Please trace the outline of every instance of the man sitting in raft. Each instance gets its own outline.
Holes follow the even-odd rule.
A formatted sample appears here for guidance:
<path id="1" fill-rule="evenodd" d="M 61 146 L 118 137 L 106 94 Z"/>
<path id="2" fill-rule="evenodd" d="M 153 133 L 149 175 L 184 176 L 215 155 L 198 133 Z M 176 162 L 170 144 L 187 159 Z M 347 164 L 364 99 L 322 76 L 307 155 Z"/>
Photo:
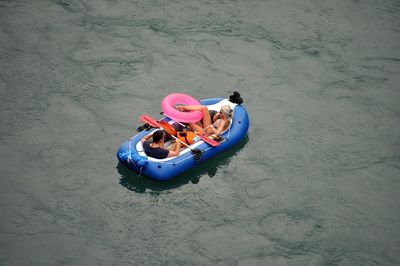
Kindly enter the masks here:
<path id="1" fill-rule="evenodd" d="M 176 106 L 177 109 L 183 111 L 195 111 L 199 110 L 203 112 L 203 117 L 201 121 L 194 123 L 189 123 L 190 128 L 199 133 L 204 134 L 208 136 L 213 135 L 218 136 L 228 128 L 230 124 L 232 117 L 232 110 L 229 105 L 223 105 L 218 112 L 212 110 L 208 110 L 207 106 L 199 105 L 190 105 L 186 106 Z"/>
<path id="2" fill-rule="evenodd" d="M 162 130 L 158 130 L 153 133 L 154 134 L 144 136 L 141 140 L 145 153 L 149 156 L 158 159 L 163 159 L 169 157 L 179 156 L 181 145 L 179 141 L 172 145 L 168 147 L 170 149 L 165 149 L 164 146 L 164 133 Z M 151 143 L 149 140 L 152 136 L 153 140 Z"/>

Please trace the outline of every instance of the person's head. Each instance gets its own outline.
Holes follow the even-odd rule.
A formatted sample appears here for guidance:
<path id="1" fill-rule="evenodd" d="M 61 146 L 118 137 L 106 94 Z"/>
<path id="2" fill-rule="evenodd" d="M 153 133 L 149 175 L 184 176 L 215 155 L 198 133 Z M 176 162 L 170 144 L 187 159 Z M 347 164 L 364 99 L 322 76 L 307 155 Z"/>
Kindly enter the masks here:
<path id="1" fill-rule="evenodd" d="M 225 119 L 230 120 L 232 118 L 232 114 L 233 110 L 231 109 L 229 105 L 224 105 L 220 108 L 220 112 L 224 117 Z"/>
<path id="2" fill-rule="evenodd" d="M 158 143 L 162 140 L 164 140 L 164 134 L 162 130 L 158 130 L 154 132 L 153 135 L 153 141 L 154 143 Z"/>

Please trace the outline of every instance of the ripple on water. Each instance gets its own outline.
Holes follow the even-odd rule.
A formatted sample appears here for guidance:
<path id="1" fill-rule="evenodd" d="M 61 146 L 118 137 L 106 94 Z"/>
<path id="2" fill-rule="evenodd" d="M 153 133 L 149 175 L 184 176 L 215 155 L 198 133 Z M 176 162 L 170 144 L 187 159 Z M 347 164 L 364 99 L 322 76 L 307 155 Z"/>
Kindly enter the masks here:
<path id="1" fill-rule="evenodd" d="M 204 256 L 211 260 L 222 259 L 227 260 L 233 258 L 258 256 L 258 254 L 262 254 L 266 252 L 274 252 L 274 243 L 256 232 L 253 231 L 243 224 L 235 223 L 229 223 L 225 222 L 209 227 L 202 227 L 194 233 L 193 240 L 191 243 L 191 247 L 195 252 L 199 252 Z"/>
<path id="2" fill-rule="evenodd" d="M 310 216 L 308 216 L 299 212 L 287 211 L 278 211 L 270 214 L 261 220 L 261 227 L 266 236 L 280 246 L 280 248 L 287 249 L 289 254 L 301 254 L 307 251 L 313 244 L 312 237 L 323 229 L 318 220 Z"/>

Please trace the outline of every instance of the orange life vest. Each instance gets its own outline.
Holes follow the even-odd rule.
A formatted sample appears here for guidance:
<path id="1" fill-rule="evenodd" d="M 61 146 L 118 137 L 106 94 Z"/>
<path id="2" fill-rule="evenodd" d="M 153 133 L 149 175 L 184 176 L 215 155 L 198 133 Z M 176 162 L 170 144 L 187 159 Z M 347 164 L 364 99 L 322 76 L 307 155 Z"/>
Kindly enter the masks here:
<path id="1" fill-rule="evenodd" d="M 184 131 L 182 132 L 177 132 L 177 138 L 183 142 L 189 145 L 190 145 L 194 142 L 193 139 L 197 136 L 194 132 L 188 131 Z"/>
<path id="2" fill-rule="evenodd" d="M 163 121 L 159 121 L 160 124 L 164 130 L 166 132 L 171 135 L 176 136 L 177 132 L 176 131 L 173 127 L 172 125 L 171 125 L 167 122 Z"/>

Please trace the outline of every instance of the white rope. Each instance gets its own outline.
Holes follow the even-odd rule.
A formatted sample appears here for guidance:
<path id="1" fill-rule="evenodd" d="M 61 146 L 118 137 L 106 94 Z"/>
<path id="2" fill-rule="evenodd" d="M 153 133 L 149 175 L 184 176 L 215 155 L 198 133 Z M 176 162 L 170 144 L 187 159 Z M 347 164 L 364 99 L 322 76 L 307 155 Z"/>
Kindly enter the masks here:
<path id="1" fill-rule="evenodd" d="M 131 143 L 130 145 L 131 141 L 131 138 L 130 140 L 129 138 L 128 143 L 129 152 L 127 160 L 128 163 L 132 163 L 131 150 Z"/>

